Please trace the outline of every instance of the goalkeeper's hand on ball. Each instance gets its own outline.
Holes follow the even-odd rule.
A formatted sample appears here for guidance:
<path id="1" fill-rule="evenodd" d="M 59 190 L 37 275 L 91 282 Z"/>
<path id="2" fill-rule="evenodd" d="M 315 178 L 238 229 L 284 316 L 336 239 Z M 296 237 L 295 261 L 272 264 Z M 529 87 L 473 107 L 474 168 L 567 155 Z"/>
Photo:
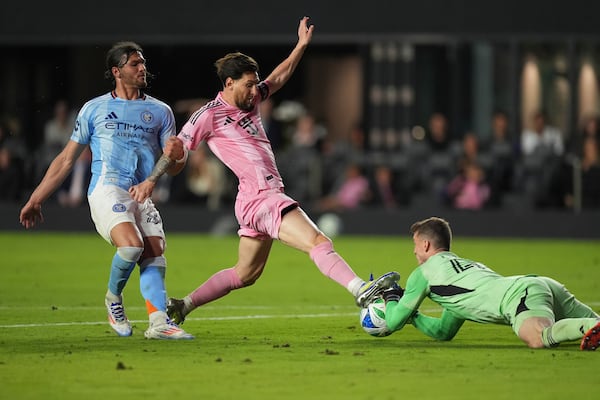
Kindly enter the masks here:
<path id="1" fill-rule="evenodd" d="M 390 288 L 383 291 L 382 296 L 386 304 L 390 301 L 394 301 L 398 302 L 403 295 L 405 291 L 398 285 L 396 284 Z"/>

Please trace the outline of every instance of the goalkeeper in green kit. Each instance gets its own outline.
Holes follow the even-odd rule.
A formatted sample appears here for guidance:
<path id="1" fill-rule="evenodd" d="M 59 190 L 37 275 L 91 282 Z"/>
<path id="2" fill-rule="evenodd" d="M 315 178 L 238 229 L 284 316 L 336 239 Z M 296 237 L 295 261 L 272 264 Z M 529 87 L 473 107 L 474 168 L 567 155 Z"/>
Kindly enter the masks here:
<path id="1" fill-rule="evenodd" d="M 413 235 L 414 252 L 419 265 L 409 276 L 404 290 L 398 286 L 388 289 L 381 293 L 386 303 L 386 323 L 392 331 L 398 330 L 408 323 L 427 335 L 438 340 L 451 340 L 466 320 L 484 323 L 510 325 L 519 338 L 530 348 L 555 347 L 561 342 L 581 340 L 581 350 L 595 350 L 600 344 L 600 316 L 588 306 L 580 302 L 560 283 L 548 277 L 528 275 L 503 277 L 481 263 L 463 258 L 449 251 L 452 238 L 451 226 L 444 219 L 432 217 L 412 224 L 410 231 Z M 440 318 L 423 315 L 417 310 L 426 296 L 443 308 Z"/>

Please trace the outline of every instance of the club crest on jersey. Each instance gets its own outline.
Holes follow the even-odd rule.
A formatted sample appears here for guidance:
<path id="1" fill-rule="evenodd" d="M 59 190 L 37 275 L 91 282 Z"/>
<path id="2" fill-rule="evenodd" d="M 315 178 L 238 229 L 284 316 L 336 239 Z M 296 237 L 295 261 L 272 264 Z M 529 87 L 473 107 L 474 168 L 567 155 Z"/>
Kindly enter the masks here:
<path id="1" fill-rule="evenodd" d="M 152 113 L 148 111 L 144 111 L 141 115 L 141 118 L 143 122 L 148 123 L 152 122 L 153 118 L 154 118 Z"/>
<path id="2" fill-rule="evenodd" d="M 121 213 L 126 211 L 126 207 L 124 204 L 120 203 L 115 203 L 112 208 L 113 212 Z"/>
<path id="3" fill-rule="evenodd" d="M 257 127 L 249 116 L 246 116 L 238 121 L 238 125 L 243 129 L 249 134 L 253 136 L 256 136 L 259 132 L 258 128 Z"/>

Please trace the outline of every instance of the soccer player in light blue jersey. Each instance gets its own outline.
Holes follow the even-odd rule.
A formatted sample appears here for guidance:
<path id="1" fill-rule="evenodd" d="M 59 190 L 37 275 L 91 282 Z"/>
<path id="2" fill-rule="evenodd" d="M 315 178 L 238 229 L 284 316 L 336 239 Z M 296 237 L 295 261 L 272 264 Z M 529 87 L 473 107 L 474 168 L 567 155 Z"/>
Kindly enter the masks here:
<path id="1" fill-rule="evenodd" d="M 144 335 L 150 339 L 190 339 L 194 338 L 169 319 L 166 313 L 165 269 L 167 264 L 164 256 L 165 238 L 161 216 L 150 198 L 140 203 L 133 200 L 128 191 L 131 186 L 141 182 L 150 174 L 167 140 L 176 133 L 174 116 L 169 106 L 145 93 L 148 74 L 142 48 L 134 42 L 118 42 L 107 52 L 105 77 L 113 82 L 114 90 L 89 101 L 80 109 L 71 138 L 63 150 L 51 163 L 44 177 L 20 212 L 20 223 L 28 229 L 43 221 L 41 206 L 69 174 L 82 151 L 89 145 L 92 154 L 91 179 L 87 194 L 92 219 L 99 234 L 116 249 L 112 262 L 105 302 L 110 325 L 119 336 L 132 336 L 132 328 L 124 310 L 122 292 L 136 264 L 140 265 L 140 289 L 145 300 L 149 318 L 149 326 Z M 184 159 L 179 164 L 175 163 L 169 173 L 178 170 Z"/>
<path id="2" fill-rule="evenodd" d="M 383 297 L 386 302 L 386 323 L 391 330 L 398 330 L 408 323 L 430 337 L 440 340 L 452 340 L 466 320 L 484 323 L 510 325 L 517 336 L 530 348 L 554 347 L 562 342 L 580 340 L 580 349 L 585 350 L 596 350 L 600 343 L 600 316 L 589 307 L 579 301 L 560 283 L 548 277 L 528 275 L 514 276 L 502 276 L 481 263 L 463 258 L 450 251 L 452 236 L 450 225 L 444 219 L 433 217 L 412 224 L 410 231 L 413 235 L 414 253 L 419 264 L 407 279 L 405 291 L 398 287 L 383 291 Z M 427 297 L 442 307 L 443 311 L 440 318 L 427 316 L 418 311 L 420 304 Z"/>

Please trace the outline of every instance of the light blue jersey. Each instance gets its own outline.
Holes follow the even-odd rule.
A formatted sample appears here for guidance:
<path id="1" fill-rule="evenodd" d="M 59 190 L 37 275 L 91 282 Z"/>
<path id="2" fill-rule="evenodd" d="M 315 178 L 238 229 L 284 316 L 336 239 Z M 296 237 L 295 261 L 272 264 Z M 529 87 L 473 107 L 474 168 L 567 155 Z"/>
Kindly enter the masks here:
<path id="1" fill-rule="evenodd" d="M 71 139 L 81 144 L 89 144 L 92 155 L 91 172 L 92 176 L 88 192 L 89 196 L 100 179 L 104 184 L 118 186 L 126 190 L 144 180 L 151 172 L 162 151 L 167 138 L 176 133 L 174 116 L 170 107 L 162 101 L 147 95 L 135 100 L 126 100 L 117 97 L 111 92 L 88 101 L 80 110 Z"/>

